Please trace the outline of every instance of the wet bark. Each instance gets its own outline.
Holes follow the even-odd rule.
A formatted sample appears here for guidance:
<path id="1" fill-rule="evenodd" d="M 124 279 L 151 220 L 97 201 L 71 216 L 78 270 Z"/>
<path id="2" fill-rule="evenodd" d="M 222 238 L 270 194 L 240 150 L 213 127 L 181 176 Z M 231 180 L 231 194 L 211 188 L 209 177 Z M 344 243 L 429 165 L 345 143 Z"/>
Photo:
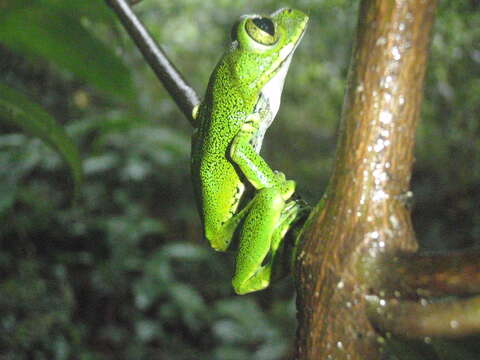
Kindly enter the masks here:
<path id="1" fill-rule="evenodd" d="M 357 36 L 345 98 L 334 171 L 324 198 L 312 212 L 303 234 L 303 245 L 298 254 L 297 269 L 298 315 L 299 325 L 296 348 L 298 359 L 379 359 L 382 351 L 378 335 L 367 316 L 365 296 L 379 291 L 375 279 L 381 278 L 379 262 L 383 255 L 399 252 L 410 253 L 416 250 L 417 246 L 410 219 L 409 202 L 411 195 L 409 188 L 413 158 L 415 131 L 419 115 L 430 36 L 436 5 L 436 0 L 363 0 L 360 6 Z"/>
<path id="2" fill-rule="evenodd" d="M 444 297 L 450 295 L 459 296 L 480 295 L 480 251 L 478 248 L 462 250 L 439 252 L 429 252 L 389 254 L 381 258 L 377 264 L 382 268 L 382 272 L 377 274 L 381 278 L 370 278 L 371 282 L 381 285 L 384 297 L 394 297 L 398 299 L 410 299 Z"/>
<path id="3" fill-rule="evenodd" d="M 464 299 L 433 301 L 423 298 L 418 301 L 411 301 L 400 299 L 383 299 L 374 295 L 368 302 L 367 309 L 370 319 L 381 332 L 392 336 L 396 336 L 405 339 L 423 339 L 435 337 L 453 339 L 473 335 L 478 335 L 480 331 L 480 297 L 475 297 Z"/>

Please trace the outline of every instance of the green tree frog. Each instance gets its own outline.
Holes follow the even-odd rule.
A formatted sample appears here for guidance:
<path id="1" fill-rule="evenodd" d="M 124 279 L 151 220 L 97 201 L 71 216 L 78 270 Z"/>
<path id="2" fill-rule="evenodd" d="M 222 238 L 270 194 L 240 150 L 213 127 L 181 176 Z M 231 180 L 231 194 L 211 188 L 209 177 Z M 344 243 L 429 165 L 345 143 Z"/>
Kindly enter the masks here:
<path id="1" fill-rule="evenodd" d="M 284 82 L 293 54 L 303 35 L 308 21 L 308 16 L 299 10 L 283 8 L 268 16 L 252 15 L 242 16 L 232 28 L 231 43 L 212 73 L 204 99 L 194 110 L 193 116 L 196 122 L 196 129 L 192 138 L 191 170 L 196 198 L 205 236 L 215 250 L 226 251 L 234 242 L 236 251 L 235 273 L 232 282 L 236 294 L 243 294 L 263 289 L 285 269 L 286 252 L 292 250 L 294 245 L 285 245 L 284 236 L 305 212 L 305 204 L 294 196 L 295 182 L 286 179 L 281 172 L 273 171 L 259 153 L 265 133 L 277 114 Z"/>

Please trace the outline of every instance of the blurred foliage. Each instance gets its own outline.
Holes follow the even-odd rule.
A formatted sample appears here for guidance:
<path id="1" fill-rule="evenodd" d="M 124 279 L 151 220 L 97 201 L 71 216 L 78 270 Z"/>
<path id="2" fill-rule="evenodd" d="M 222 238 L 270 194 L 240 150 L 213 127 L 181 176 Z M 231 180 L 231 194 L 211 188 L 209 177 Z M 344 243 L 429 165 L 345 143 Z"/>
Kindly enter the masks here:
<path id="1" fill-rule="evenodd" d="M 83 175 L 80 156 L 77 149 L 62 127 L 57 124 L 54 119 L 39 106 L 31 102 L 20 93 L 3 85 L 0 82 L 0 116 L 2 120 L 20 128 L 26 132 L 38 137 L 58 151 L 69 165 L 73 176 L 77 197 L 79 193 Z"/>
<path id="2" fill-rule="evenodd" d="M 289 359 L 295 329 L 293 289 L 291 279 L 263 292 L 241 297 L 233 295 L 231 288 L 232 257 L 212 251 L 202 239 L 189 178 L 189 140 L 191 129 L 102 1 L 86 0 L 0 0 L 0 102 L 6 97 L 5 86 L 18 95 L 13 102 L 33 121 L 46 117 L 60 123 L 82 155 L 85 180 L 79 201 L 71 208 L 68 171 L 53 149 L 19 131 L 19 125 L 0 121 L 0 359 Z M 426 248 L 467 247 L 480 237 L 480 121 L 480 4 L 475 0 L 459 0 L 440 3 L 426 88 L 423 117 L 418 134 L 417 159 L 413 180 L 416 201 L 413 217 L 419 237 Z M 298 49 L 287 80 L 282 109 L 266 140 L 264 154 L 271 164 L 297 180 L 301 192 L 313 203 L 320 197 L 332 165 L 339 116 L 356 19 L 357 0 L 299 0 L 294 5 L 309 12 L 311 20 L 306 36 Z M 211 71 L 228 40 L 229 28 L 239 14 L 251 12 L 270 12 L 286 3 L 270 0 L 257 4 L 231 0 L 177 1 L 145 0 L 134 8 L 180 69 L 201 94 Z M 467 339 L 461 342 L 413 344 L 408 352 L 403 345 L 396 346 L 398 359 L 468 359 L 478 352 L 478 341 Z M 10 116 L 0 112 L 3 121 Z"/>

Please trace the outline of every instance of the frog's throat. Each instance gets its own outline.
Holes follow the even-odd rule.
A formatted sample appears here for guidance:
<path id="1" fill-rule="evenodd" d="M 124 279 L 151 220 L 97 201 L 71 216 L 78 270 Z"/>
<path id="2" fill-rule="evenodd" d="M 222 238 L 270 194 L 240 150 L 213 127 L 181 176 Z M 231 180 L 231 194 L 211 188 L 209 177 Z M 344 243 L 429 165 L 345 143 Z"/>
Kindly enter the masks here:
<path id="1" fill-rule="evenodd" d="M 285 80 L 293 55 L 305 32 L 305 27 L 294 45 L 288 48 L 281 49 L 283 50 L 288 50 L 286 55 L 281 54 L 282 61 L 280 63 L 273 71 L 273 75 L 271 77 L 263 87 L 260 92 L 254 109 L 254 113 L 258 113 L 261 120 L 259 127 L 251 142 L 256 152 L 259 153 L 262 146 L 264 136 L 266 131 L 273 121 L 277 114 L 280 106 L 282 93 Z"/>
<path id="2" fill-rule="evenodd" d="M 287 54 L 285 55 L 281 54 L 282 61 L 280 63 L 275 69 L 273 75 L 262 88 L 259 97 L 259 102 L 262 95 L 267 100 L 268 106 L 271 113 L 271 120 L 272 122 L 279 110 L 284 83 L 294 53 L 301 41 L 305 32 L 304 28 L 296 41 L 291 47 L 282 49 L 281 53 L 286 50 Z"/>
<path id="3" fill-rule="evenodd" d="M 260 122 L 257 130 L 251 141 L 254 148 L 257 153 L 260 152 L 264 136 L 266 131 L 273 121 L 280 107 L 281 97 L 285 79 L 291 60 L 293 52 L 291 52 L 289 56 L 284 60 L 273 76 L 264 86 L 261 90 L 254 109 L 254 112 L 258 114 L 260 119 Z"/>

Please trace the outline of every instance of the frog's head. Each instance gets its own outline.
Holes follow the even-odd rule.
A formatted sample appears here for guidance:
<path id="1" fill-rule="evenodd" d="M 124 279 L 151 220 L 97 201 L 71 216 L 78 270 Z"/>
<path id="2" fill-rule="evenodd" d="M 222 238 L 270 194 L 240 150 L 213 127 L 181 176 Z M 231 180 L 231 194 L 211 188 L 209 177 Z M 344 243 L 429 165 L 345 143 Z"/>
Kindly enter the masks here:
<path id="1" fill-rule="evenodd" d="M 289 67 L 292 56 L 304 33 L 309 17 L 301 11 L 289 8 L 285 8 L 276 11 L 269 16 L 251 15 L 242 16 L 232 29 L 232 45 L 229 64 L 230 72 L 235 78 L 237 83 L 246 96 L 257 99 L 262 95 L 268 99 L 271 111 L 274 117 L 279 108 L 281 94 L 285 77 Z"/>

